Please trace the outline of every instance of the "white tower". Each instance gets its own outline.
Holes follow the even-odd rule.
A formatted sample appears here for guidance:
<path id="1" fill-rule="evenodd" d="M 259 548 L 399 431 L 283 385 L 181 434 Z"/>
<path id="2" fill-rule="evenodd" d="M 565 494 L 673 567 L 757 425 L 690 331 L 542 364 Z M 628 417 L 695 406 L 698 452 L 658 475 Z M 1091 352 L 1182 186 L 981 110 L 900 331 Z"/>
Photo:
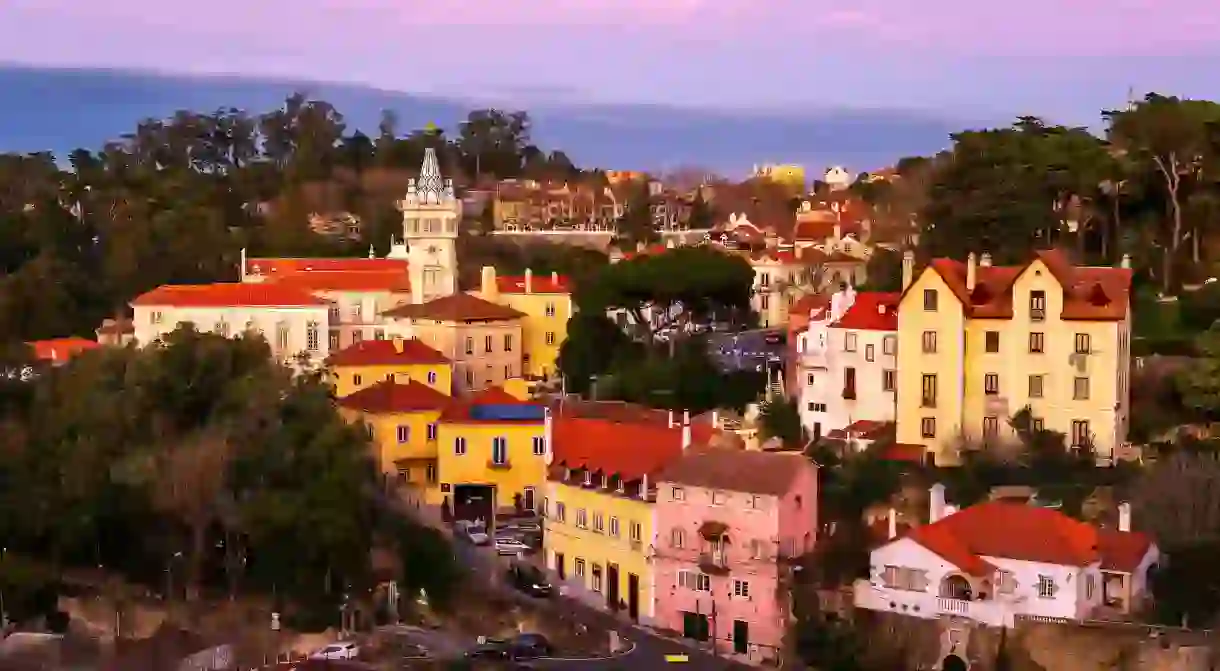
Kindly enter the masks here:
<path id="1" fill-rule="evenodd" d="M 434 149 L 427 148 L 418 180 L 409 180 L 406 197 L 398 203 L 403 215 L 403 237 L 408 247 L 408 269 L 413 303 L 420 303 L 457 293 L 457 271 L 456 242 L 462 215 L 462 204 L 455 196 L 452 180 L 442 178 Z"/>

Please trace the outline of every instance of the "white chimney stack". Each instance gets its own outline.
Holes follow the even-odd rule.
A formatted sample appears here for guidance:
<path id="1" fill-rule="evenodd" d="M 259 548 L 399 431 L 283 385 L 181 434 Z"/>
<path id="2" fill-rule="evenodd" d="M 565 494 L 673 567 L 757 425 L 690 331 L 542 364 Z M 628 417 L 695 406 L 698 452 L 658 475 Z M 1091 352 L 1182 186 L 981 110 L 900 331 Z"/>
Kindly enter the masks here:
<path id="1" fill-rule="evenodd" d="M 558 287 L 559 283 L 559 275 L 557 271 L 552 271 L 551 275 L 551 279 L 553 286 L 553 288 Z"/>
<path id="2" fill-rule="evenodd" d="M 673 429 L 674 425 L 674 413 L 672 409 L 668 413 L 668 427 Z"/>
<path id="3" fill-rule="evenodd" d="M 1125 254 L 1121 257 L 1120 267 L 1126 269 L 1131 269 L 1131 258 L 1129 254 Z"/>
<path id="4" fill-rule="evenodd" d="M 681 439 L 682 441 L 681 446 L 684 451 L 690 447 L 692 440 L 692 429 L 690 421 L 689 411 L 684 411 L 683 415 L 683 419 Z"/>
<path id="5" fill-rule="evenodd" d="M 1119 518 L 1118 525 L 1118 530 L 1121 532 L 1131 532 L 1131 514 L 1132 516 L 1131 504 L 1127 502 L 1123 502 L 1118 507 Z"/>
<path id="6" fill-rule="evenodd" d="M 524 292 L 528 294 L 532 293 L 532 273 L 531 269 L 527 268 L 524 272 Z"/>
<path id="7" fill-rule="evenodd" d="M 977 277 L 977 259 L 975 254 L 972 251 L 967 258 L 967 266 L 966 287 L 967 291 L 972 291 L 975 289 Z"/>
<path id="8" fill-rule="evenodd" d="M 946 503 L 945 498 L 945 489 L 944 485 L 937 483 L 930 488 L 929 524 L 937 522 L 945 516 Z"/>
<path id="9" fill-rule="evenodd" d="M 979 265 L 981 267 L 992 267 L 992 258 L 990 254 L 985 252 L 980 256 Z"/>
<path id="10" fill-rule="evenodd" d="M 550 408 L 544 408 L 544 463 L 549 466 L 553 460 L 553 417 Z"/>
<path id="11" fill-rule="evenodd" d="M 689 410 L 684 410 L 682 420 L 684 425 L 690 425 L 690 414 Z"/>
<path id="12" fill-rule="evenodd" d="M 891 507 L 888 512 L 888 539 L 894 539 L 897 535 L 897 513 L 895 508 Z"/>
<path id="13" fill-rule="evenodd" d="M 913 251 L 908 249 L 903 253 L 902 268 L 902 290 L 906 291 L 914 281 L 914 255 Z"/>
<path id="14" fill-rule="evenodd" d="M 719 429 L 720 427 L 719 413 L 718 409 L 712 411 L 712 424 L 714 429 Z"/>

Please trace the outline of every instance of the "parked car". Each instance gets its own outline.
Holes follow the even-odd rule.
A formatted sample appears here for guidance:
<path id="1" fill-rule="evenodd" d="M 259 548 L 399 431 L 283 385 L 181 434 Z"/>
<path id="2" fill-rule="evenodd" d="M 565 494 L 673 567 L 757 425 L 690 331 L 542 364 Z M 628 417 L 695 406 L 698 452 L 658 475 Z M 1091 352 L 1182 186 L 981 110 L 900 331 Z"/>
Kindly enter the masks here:
<path id="1" fill-rule="evenodd" d="M 310 655 L 308 659 L 319 660 L 351 660 L 358 659 L 360 651 L 358 645 L 352 642 L 341 642 L 326 646 Z"/>
<path id="2" fill-rule="evenodd" d="M 511 639 L 496 639 L 484 638 L 473 648 L 464 654 L 468 659 L 492 660 L 525 660 L 551 656 L 553 649 L 548 640 L 540 634 L 521 634 Z"/>
<path id="3" fill-rule="evenodd" d="M 486 532 L 485 525 L 475 522 L 464 520 L 460 520 L 454 523 L 455 533 L 460 537 L 475 545 L 481 546 L 490 544 L 490 537 Z"/>
<path id="4" fill-rule="evenodd" d="M 515 588 L 531 596 L 544 598 L 552 595 L 553 588 L 542 571 L 538 567 L 524 562 L 515 561 L 510 564 L 508 571 L 509 582 Z"/>
<path id="5" fill-rule="evenodd" d="M 537 533 L 541 532 L 541 526 L 536 520 L 529 519 L 510 522 L 504 525 L 503 529 L 524 533 Z"/>
<path id="6" fill-rule="evenodd" d="M 506 536 L 500 536 L 495 539 L 495 545 L 497 553 L 503 556 L 512 555 L 516 555 L 520 553 L 528 552 L 530 548 L 518 538 Z"/>

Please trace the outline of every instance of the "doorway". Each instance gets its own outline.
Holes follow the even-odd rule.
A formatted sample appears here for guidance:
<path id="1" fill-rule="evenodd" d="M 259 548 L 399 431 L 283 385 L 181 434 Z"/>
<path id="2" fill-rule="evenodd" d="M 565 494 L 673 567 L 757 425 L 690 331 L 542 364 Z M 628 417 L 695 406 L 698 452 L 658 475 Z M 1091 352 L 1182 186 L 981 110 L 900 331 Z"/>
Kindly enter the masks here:
<path id="1" fill-rule="evenodd" d="M 942 660 L 941 669 L 943 671 L 968 671 L 968 666 L 962 658 L 955 654 L 949 654 Z"/>
<path id="2" fill-rule="evenodd" d="M 735 654 L 743 655 L 748 653 L 749 647 L 749 629 L 747 621 L 739 620 L 734 620 L 733 625 L 733 649 Z"/>
<path id="3" fill-rule="evenodd" d="M 563 553 L 555 553 L 555 568 L 560 580 L 566 580 L 565 556 Z"/>
<path id="4" fill-rule="evenodd" d="M 607 564 L 606 589 L 605 591 L 608 608 L 613 611 L 618 610 L 620 606 L 619 567 L 615 564 Z"/>
<path id="5" fill-rule="evenodd" d="M 525 487 L 524 492 L 523 509 L 529 511 L 535 511 L 535 489 L 532 487 Z"/>
<path id="6" fill-rule="evenodd" d="M 493 486 L 487 485 L 474 485 L 465 484 L 454 486 L 453 509 L 453 519 L 471 521 L 482 520 L 487 524 L 487 528 L 491 529 L 494 523 L 495 501 L 495 491 Z"/>
<path id="7" fill-rule="evenodd" d="M 628 585 L 627 604 L 629 617 L 634 621 L 638 621 L 639 617 L 639 576 L 635 574 L 628 574 Z"/>
<path id="8" fill-rule="evenodd" d="M 703 642 L 708 640 L 708 636 L 710 629 L 708 617 L 700 613 L 682 611 L 684 637 L 694 640 Z"/>

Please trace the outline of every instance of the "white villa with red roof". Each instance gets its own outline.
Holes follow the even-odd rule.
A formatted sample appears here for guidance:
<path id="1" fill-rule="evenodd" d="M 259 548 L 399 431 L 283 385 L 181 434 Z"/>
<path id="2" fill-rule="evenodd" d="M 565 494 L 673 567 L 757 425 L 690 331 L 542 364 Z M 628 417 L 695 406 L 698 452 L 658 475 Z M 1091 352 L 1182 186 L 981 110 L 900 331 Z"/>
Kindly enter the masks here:
<path id="1" fill-rule="evenodd" d="M 943 486 L 933 486 L 928 523 L 900 535 L 892 524 L 888 541 L 870 553 L 870 578 L 856 582 L 854 602 L 857 608 L 894 613 L 925 619 L 961 618 L 992 626 L 1014 627 L 1018 617 L 1033 617 L 1066 622 L 1125 615 L 1136 611 L 1148 595 L 1148 575 L 1160 559 L 1159 550 L 1148 536 L 1130 529 L 1130 505 L 1121 505 L 1117 530 L 1103 529 L 1073 519 L 1057 511 L 1022 503 L 991 501 L 957 511 L 945 503 Z"/>
<path id="2" fill-rule="evenodd" d="M 857 439 L 866 439 L 883 425 L 895 421 L 898 294 L 875 292 L 857 293 L 848 286 L 833 295 L 829 308 L 810 320 L 808 329 L 798 336 L 798 358 L 799 408 L 803 425 L 815 439 L 826 437 L 850 440 L 849 431 Z"/>

